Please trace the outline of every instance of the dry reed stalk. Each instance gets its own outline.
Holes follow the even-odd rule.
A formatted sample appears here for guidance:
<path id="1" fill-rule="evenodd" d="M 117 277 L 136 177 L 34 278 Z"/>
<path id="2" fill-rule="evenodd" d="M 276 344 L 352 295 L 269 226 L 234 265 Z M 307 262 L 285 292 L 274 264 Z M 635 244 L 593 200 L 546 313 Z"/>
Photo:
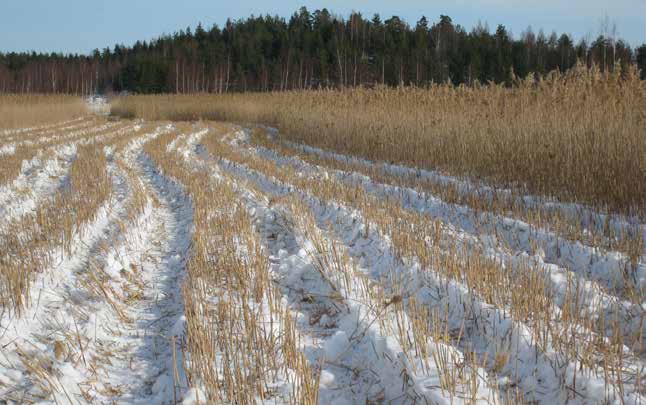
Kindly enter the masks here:
<path id="1" fill-rule="evenodd" d="M 24 161 L 30 160 L 36 155 L 36 151 L 30 148 L 20 147 L 16 149 L 15 153 L 7 156 L 0 156 L 0 186 L 8 183 L 18 176 L 21 170 Z"/>

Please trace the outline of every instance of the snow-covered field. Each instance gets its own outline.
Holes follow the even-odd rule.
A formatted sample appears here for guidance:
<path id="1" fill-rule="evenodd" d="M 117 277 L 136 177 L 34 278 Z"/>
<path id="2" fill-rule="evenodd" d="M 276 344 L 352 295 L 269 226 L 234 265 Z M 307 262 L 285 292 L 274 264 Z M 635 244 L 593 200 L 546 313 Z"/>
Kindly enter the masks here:
<path id="1" fill-rule="evenodd" d="M 431 172 L 369 161 L 283 141 L 275 129 L 218 123 L 168 123 L 117 121 L 94 117 L 40 127 L 0 132 L 0 158 L 21 152 L 28 156 L 14 180 L 0 186 L 0 403 L 133 403 L 137 404 L 212 403 L 448 403 L 646 403 L 645 361 L 646 261 L 606 243 L 574 239 L 548 223 L 541 225 L 516 212 L 483 211 L 420 186 L 429 180 L 467 195 L 477 189 L 483 199 L 501 191 Z M 611 218 L 582 207 L 526 196 L 520 201 L 529 209 L 556 212 L 585 228 L 602 222 L 609 228 L 646 230 L 631 218 Z M 94 100 L 97 111 L 104 111 L 104 100 Z"/>

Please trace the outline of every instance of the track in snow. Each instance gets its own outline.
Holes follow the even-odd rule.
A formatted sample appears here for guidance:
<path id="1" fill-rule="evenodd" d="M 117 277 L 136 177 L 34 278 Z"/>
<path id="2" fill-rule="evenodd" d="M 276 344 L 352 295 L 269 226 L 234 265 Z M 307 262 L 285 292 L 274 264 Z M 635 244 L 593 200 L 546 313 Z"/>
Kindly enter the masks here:
<path id="1" fill-rule="evenodd" d="M 49 158 L 38 156 L 25 164 L 17 179 L 0 189 L 0 227 L 30 213 L 66 184 L 67 173 L 76 156 L 76 146 L 92 141 L 105 147 L 114 192 L 92 220 L 75 233 L 70 254 L 52 252 L 58 259 L 51 268 L 37 270 L 31 293 L 31 307 L 18 319 L 5 310 L 0 313 L 0 403 L 171 403 L 196 400 L 184 370 L 184 323 L 184 311 L 181 287 L 191 249 L 193 205 L 182 184 L 166 176 L 144 152 L 143 146 L 168 132 L 176 136 L 167 146 L 167 156 L 217 183 L 231 186 L 248 212 L 268 258 L 272 279 L 296 321 L 300 347 L 318 381 L 319 403 L 503 403 L 520 398 L 541 403 L 588 403 L 596 401 L 644 403 L 644 301 L 628 295 L 624 276 L 626 257 L 619 252 L 601 251 L 583 243 L 564 240 L 547 229 L 534 228 L 516 218 L 479 212 L 402 185 L 381 183 L 360 172 L 308 163 L 307 154 L 322 155 L 367 166 L 368 162 L 303 146 L 290 145 L 303 156 L 283 156 L 281 149 L 254 145 L 245 129 L 232 126 L 226 136 L 206 124 L 195 124 L 188 133 L 167 125 L 140 132 L 141 123 L 104 123 L 81 119 L 48 127 L 9 131 L 0 136 L 0 154 L 11 154 L 17 145 L 48 148 Z M 476 282 L 447 275 L 447 269 L 425 265 L 421 257 L 403 254 L 396 230 L 381 229 L 368 205 L 353 205 L 339 196 L 326 197 L 321 189 L 332 181 L 342 190 L 360 190 L 370 199 L 393 202 L 404 212 L 437 221 L 443 232 L 433 253 L 449 256 L 471 249 L 500 264 L 496 271 L 507 272 L 511 280 L 524 279 L 514 268 L 528 262 L 523 271 L 536 272 L 550 291 L 543 319 L 531 311 L 526 319 L 516 319 L 514 310 L 478 290 Z M 621 386 L 605 382 L 601 356 L 592 370 L 582 348 L 589 338 L 599 342 L 622 339 Z M 546 324 L 573 334 L 562 338 L 583 344 L 565 355 L 537 330 Z M 646 282 L 646 267 L 640 259 L 632 277 L 640 290 Z M 225 154 L 218 157 L 208 146 L 214 136 L 219 138 Z M 567 317 L 575 295 L 577 311 L 587 314 L 576 322 Z M 428 323 L 428 335 L 418 336 L 420 318 Z M 468 256 L 456 260 L 457 269 L 469 267 Z M 408 173 L 408 168 L 389 166 L 393 174 Z M 432 235 L 423 234 L 412 239 L 430 240 Z M 437 181 L 456 182 L 449 177 Z"/>
<path id="2" fill-rule="evenodd" d="M 455 328 L 460 328 L 460 318 L 467 331 L 461 342 L 455 343 L 466 350 L 474 349 L 482 356 L 493 359 L 502 347 L 511 352 L 511 358 L 525 366 L 501 373 L 507 380 L 498 381 L 503 388 L 505 384 L 519 385 L 525 398 L 532 398 L 543 401 L 581 400 L 586 398 L 613 397 L 617 392 L 596 374 L 577 375 L 578 361 L 570 362 L 559 353 L 537 346 L 531 327 L 511 321 L 506 310 L 495 308 L 458 283 L 446 288 L 446 281 L 438 275 L 434 282 L 433 277 L 424 279 L 420 300 L 433 308 L 447 307 Z M 629 402 L 642 401 L 640 377 L 642 372 L 643 314 L 639 306 L 615 297 L 602 287 L 595 285 L 595 261 L 588 261 L 592 271 L 587 271 L 584 276 L 592 278 L 592 283 L 574 274 L 584 270 L 582 262 L 574 263 L 563 260 L 564 268 L 548 264 L 545 270 L 550 277 L 556 293 L 552 315 L 554 325 L 558 325 L 561 312 L 571 303 L 558 297 L 576 287 L 584 309 L 588 307 L 595 316 L 618 316 L 619 333 L 625 333 L 624 337 L 638 340 L 628 340 L 635 351 L 627 350 L 626 375 L 624 383 L 631 386 L 631 392 L 624 399 Z M 511 235 L 509 241 L 498 246 L 489 239 L 482 239 L 481 230 L 462 226 L 469 221 L 459 219 L 465 209 L 454 207 L 438 217 L 450 227 L 457 228 L 456 239 L 476 242 L 489 241 L 487 249 L 497 257 L 513 261 L 517 259 L 519 245 L 513 245 Z M 293 158 L 284 159 L 274 153 L 257 153 L 258 148 L 247 145 L 249 139 L 243 135 L 225 138 L 229 144 L 241 149 L 242 156 L 258 156 L 295 169 L 297 177 L 338 175 L 339 173 L 320 167 L 313 167 Z M 220 164 L 239 177 L 252 182 L 268 193 L 280 196 L 295 194 L 307 201 L 307 192 L 304 196 L 299 189 L 225 159 L 220 159 Z M 410 202 L 411 196 L 399 189 L 373 183 L 364 177 L 358 185 L 378 197 L 399 200 L 405 209 L 427 213 L 424 208 Z M 358 254 L 367 260 L 370 271 L 378 270 L 386 250 L 382 248 Z M 322 224 L 340 224 L 339 212 L 345 210 L 332 204 L 328 217 Z M 605 258 L 600 251 L 597 260 L 613 263 L 613 252 Z M 584 336 L 600 331 L 586 331 L 584 325 L 578 325 Z M 345 239 L 351 248 L 356 242 L 356 236 Z M 609 264 L 610 271 L 620 271 L 618 265 Z M 543 257 L 532 257 L 543 267 Z M 344 225 L 350 230 L 356 218 Z M 353 177 L 345 174 L 338 179 L 343 182 L 345 177 Z M 373 243 L 380 239 L 378 235 L 368 243 Z M 343 225 L 341 225 L 339 236 L 343 238 Z M 496 236 L 508 229 L 501 227 Z M 607 330 L 611 337 L 616 338 L 616 334 Z M 464 302 L 469 302 L 467 309 L 463 310 Z M 517 250 L 510 255 L 509 248 Z M 475 324 L 469 325 L 474 316 Z M 538 232 L 539 242 L 542 234 Z"/>
<path id="3" fill-rule="evenodd" d="M 108 169 L 113 181 L 113 197 L 99 209 L 95 220 L 88 224 L 76 235 L 69 255 L 55 252 L 60 258 L 52 268 L 42 269 L 32 289 L 31 306 L 19 320 L 4 310 L 0 323 L 0 344 L 3 348 L 3 355 L 0 359 L 0 399 L 11 401 L 34 401 L 39 398 L 58 403 L 89 403 L 118 401 L 124 403 L 172 403 L 177 396 L 173 375 L 177 365 L 173 364 L 172 331 L 182 313 L 182 302 L 179 288 L 189 245 L 192 216 L 190 204 L 179 187 L 156 172 L 141 150 L 143 144 L 170 128 L 158 128 L 155 132 L 137 137 L 124 148 L 115 152 L 107 148 L 110 157 Z M 136 208 L 133 193 L 137 187 L 145 200 L 143 207 Z M 127 130 L 122 136 L 131 135 Z"/>

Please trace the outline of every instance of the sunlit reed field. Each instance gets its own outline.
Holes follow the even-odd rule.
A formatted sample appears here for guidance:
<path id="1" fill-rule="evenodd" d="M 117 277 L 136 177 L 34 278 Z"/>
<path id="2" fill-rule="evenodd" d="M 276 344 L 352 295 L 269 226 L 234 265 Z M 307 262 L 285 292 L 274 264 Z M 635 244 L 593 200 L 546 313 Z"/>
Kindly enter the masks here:
<path id="1" fill-rule="evenodd" d="M 0 403 L 319 404 L 353 403 L 368 404 L 640 404 L 646 402 L 646 301 L 644 129 L 646 88 L 633 71 L 622 78 L 580 68 L 565 74 L 554 73 L 541 81 L 519 80 L 515 86 L 388 88 L 191 96 L 129 96 L 111 100 L 112 117 L 90 114 L 106 107 L 103 100 L 73 114 L 73 106 L 86 103 L 75 99 L 50 99 L 60 115 L 52 121 L 38 121 L 26 113 L 34 103 L 16 107 L 15 128 L 0 133 Z"/>
<path id="2" fill-rule="evenodd" d="M 554 73 L 537 82 L 532 79 L 518 80 L 513 89 L 497 85 L 462 87 L 438 85 L 425 89 L 408 88 L 395 89 L 323 91 L 190 96 L 139 96 L 117 101 L 112 107 L 113 114 L 158 119 L 188 120 L 201 118 L 265 124 L 279 128 L 281 138 L 369 159 L 439 171 L 456 176 L 466 176 L 473 181 L 484 180 L 497 187 L 511 188 L 514 192 L 554 197 L 560 201 L 581 202 L 612 213 L 637 214 L 643 218 L 646 199 L 646 82 L 639 80 L 638 72 L 632 71 L 624 76 L 601 74 L 598 70 L 579 67 L 564 74 Z"/>
<path id="3" fill-rule="evenodd" d="M 27 123 L 28 125 L 35 126 L 41 125 L 79 118 L 87 113 L 87 107 L 82 99 L 73 96 L 61 95 L 51 95 L 25 94 L 8 95 L 4 94 L 0 96 L 0 134 L 5 130 L 20 127 Z"/>

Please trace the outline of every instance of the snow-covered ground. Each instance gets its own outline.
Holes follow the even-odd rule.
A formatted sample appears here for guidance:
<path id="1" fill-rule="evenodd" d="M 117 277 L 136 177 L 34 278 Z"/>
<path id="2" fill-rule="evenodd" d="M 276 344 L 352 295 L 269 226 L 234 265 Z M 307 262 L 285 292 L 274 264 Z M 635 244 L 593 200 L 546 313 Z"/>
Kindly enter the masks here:
<path id="1" fill-rule="evenodd" d="M 139 129 L 138 125 L 127 124 L 114 131 L 114 125 L 101 125 L 79 133 L 72 131 L 65 135 L 53 135 L 53 139 L 62 138 L 70 141 L 57 142 L 54 146 L 38 149 L 38 153 L 30 160 L 24 160 L 18 177 L 8 184 L 0 185 L 0 230 L 6 224 L 26 214 L 33 212 L 40 203 L 52 195 L 58 189 L 66 185 L 68 171 L 76 157 L 77 145 L 92 142 L 102 142 L 108 139 L 125 136 Z"/>
<path id="2" fill-rule="evenodd" d="M 167 125 L 87 119 L 47 127 L 5 131 L 0 139 L 0 154 L 13 154 L 17 146 L 44 148 L 24 164 L 16 180 L 0 187 L 0 231 L 64 189 L 79 146 L 93 142 L 105 152 L 113 191 L 91 220 L 75 229 L 68 251 L 56 246 L 48 268 L 33 269 L 28 308 L 17 315 L 6 299 L 0 301 L 0 403 L 237 403 L 242 398 L 227 390 L 235 373 L 263 403 L 290 402 L 290 393 L 306 391 L 298 372 L 312 376 L 318 403 L 593 403 L 645 403 L 644 355 L 646 264 L 618 251 L 604 250 L 500 213 L 480 212 L 406 185 L 384 183 L 351 168 L 376 164 L 302 145 L 288 145 L 295 153 L 285 155 L 271 129 L 265 147 L 252 142 L 249 129 L 213 123 Z M 218 235 L 195 234 L 196 190 L 161 168 L 176 165 L 205 180 L 209 188 L 234 190 L 236 209 L 244 209 L 261 247 L 255 254 L 264 255 L 271 280 L 281 298 L 276 302 L 254 302 L 255 295 L 238 298 L 267 312 L 264 321 L 272 323 L 271 310 L 291 314 L 296 329 L 288 343 L 296 345 L 308 363 L 305 368 L 274 375 L 272 387 L 258 387 L 257 373 L 275 373 L 276 365 L 225 363 L 223 359 L 237 359 L 219 339 L 240 332 L 232 322 L 230 330 L 219 330 L 206 346 L 195 345 L 187 339 L 184 281 L 195 243 L 214 243 L 212 262 L 216 264 Z M 414 174 L 470 192 L 475 188 L 464 180 L 395 165 L 382 165 L 392 176 Z M 583 208 L 527 196 L 526 205 L 544 205 L 578 216 Z M 195 347 L 209 347 L 219 364 L 192 364 Z M 205 325 L 211 324 L 221 296 L 199 304 Z M 307 161 L 307 154 L 353 163 L 345 167 L 328 167 Z M 145 147 L 165 141 L 163 162 L 148 156 Z M 283 342 L 285 328 L 269 327 L 274 340 Z M 219 387 L 207 390 L 199 379 L 207 375 Z M 238 253 L 244 256 L 249 242 L 241 241 Z M 90 101 L 99 110 L 105 108 L 103 100 Z M 520 291 L 521 286 L 542 287 L 534 291 Z M 207 392 L 218 392 L 221 397 L 204 398 Z M 618 227 L 632 219 L 614 219 Z M 479 185 L 485 195 L 495 190 Z M 514 308 L 521 303 L 532 308 Z"/>

